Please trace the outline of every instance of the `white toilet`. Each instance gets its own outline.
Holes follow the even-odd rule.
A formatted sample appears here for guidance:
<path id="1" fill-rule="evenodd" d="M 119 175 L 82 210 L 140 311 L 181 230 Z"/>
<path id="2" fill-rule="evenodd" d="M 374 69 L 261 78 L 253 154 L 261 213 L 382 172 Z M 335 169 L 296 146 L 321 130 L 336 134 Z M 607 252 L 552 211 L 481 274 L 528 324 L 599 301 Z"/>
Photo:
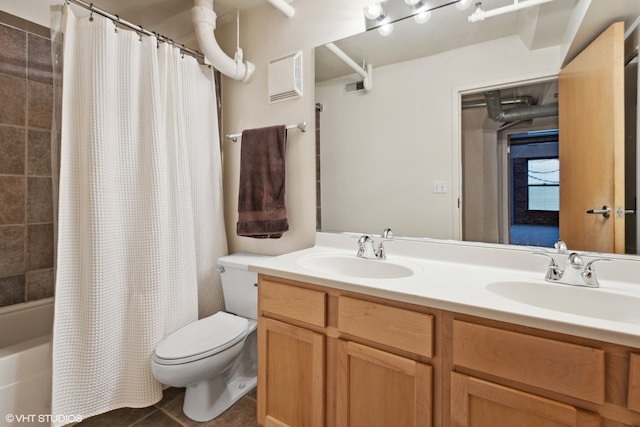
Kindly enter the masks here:
<path id="1" fill-rule="evenodd" d="M 266 256 L 238 253 L 219 258 L 218 264 L 221 274 L 226 310 L 184 326 L 163 339 L 157 346 L 151 362 L 152 371 L 155 377 L 164 384 L 175 387 L 186 387 L 183 410 L 186 415 L 193 420 L 202 422 L 214 419 L 255 387 L 257 379 L 257 274 L 248 270 L 248 265 L 258 260 L 264 260 Z"/>

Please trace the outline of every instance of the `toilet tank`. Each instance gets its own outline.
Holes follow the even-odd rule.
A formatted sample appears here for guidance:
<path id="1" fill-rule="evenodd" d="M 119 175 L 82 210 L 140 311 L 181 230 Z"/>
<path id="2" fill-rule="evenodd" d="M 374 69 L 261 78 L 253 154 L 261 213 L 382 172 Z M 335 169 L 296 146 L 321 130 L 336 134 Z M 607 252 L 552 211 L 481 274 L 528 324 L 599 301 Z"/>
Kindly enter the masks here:
<path id="1" fill-rule="evenodd" d="M 237 253 L 224 256 L 219 258 L 217 264 L 221 271 L 221 277 L 226 311 L 250 319 L 257 319 L 257 274 L 248 270 L 248 265 L 270 258 L 271 256 L 243 253 Z"/>

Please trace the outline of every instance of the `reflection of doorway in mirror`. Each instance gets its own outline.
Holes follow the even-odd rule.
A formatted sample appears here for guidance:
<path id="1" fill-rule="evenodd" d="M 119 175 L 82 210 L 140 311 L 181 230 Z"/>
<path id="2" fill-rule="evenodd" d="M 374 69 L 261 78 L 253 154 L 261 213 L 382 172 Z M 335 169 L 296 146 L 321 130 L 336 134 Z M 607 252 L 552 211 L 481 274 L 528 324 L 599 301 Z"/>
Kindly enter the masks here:
<path id="1" fill-rule="evenodd" d="M 462 121 L 461 125 L 462 143 L 462 239 L 466 241 L 517 244 L 532 246 L 552 246 L 558 236 L 558 210 L 529 203 L 529 198 L 537 193 L 552 193 L 558 190 L 558 186 L 548 185 L 542 190 L 543 185 L 529 184 L 528 173 L 533 165 L 529 160 L 557 158 L 558 124 L 557 116 L 547 116 L 531 119 L 509 122 L 491 119 L 488 112 L 485 91 L 466 94 L 462 97 Z M 502 108 L 506 113 L 513 108 L 526 109 L 530 106 L 551 105 L 557 103 L 557 80 L 500 89 Z M 538 144 L 547 143 L 549 139 L 555 139 L 555 155 L 550 143 L 535 149 Z M 511 144 L 520 146 L 513 153 Z"/>

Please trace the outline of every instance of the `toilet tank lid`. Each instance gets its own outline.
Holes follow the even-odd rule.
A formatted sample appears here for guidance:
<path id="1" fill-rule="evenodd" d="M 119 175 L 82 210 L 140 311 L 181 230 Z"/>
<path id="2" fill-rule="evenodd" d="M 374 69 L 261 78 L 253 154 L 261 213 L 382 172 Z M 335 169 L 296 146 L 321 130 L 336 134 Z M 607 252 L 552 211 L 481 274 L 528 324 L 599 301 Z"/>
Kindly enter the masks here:
<path id="1" fill-rule="evenodd" d="M 218 258 L 218 265 L 223 267 L 234 268 L 245 270 L 247 270 L 249 265 L 272 257 L 272 256 L 256 254 L 244 253 L 235 253 Z"/>

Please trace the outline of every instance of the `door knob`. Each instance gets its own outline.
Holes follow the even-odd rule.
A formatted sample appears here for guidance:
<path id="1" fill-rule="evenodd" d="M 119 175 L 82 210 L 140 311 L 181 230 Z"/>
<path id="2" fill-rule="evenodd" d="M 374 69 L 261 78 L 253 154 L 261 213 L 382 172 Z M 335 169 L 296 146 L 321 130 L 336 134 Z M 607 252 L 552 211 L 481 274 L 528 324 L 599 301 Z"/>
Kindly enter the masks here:
<path id="1" fill-rule="evenodd" d="M 609 218 L 612 209 L 607 206 L 603 206 L 602 209 L 591 209 L 586 211 L 587 214 L 592 214 L 601 215 L 605 218 Z"/>

